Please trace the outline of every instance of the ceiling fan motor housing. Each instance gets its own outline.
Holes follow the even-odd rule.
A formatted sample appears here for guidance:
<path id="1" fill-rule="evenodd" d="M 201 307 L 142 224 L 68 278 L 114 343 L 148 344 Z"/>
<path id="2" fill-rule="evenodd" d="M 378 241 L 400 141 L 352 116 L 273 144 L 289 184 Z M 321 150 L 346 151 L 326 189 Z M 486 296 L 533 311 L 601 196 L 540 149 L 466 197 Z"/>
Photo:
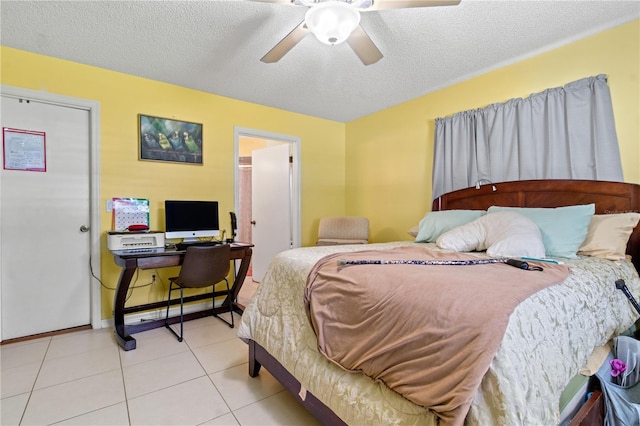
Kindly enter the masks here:
<path id="1" fill-rule="evenodd" d="M 310 31 L 323 43 L 330 45 L 338 44 L 344 42 L 351 34 L 360 23 L 360 13 L 356 8 L 345 2 L 337 0 L 331 0 L 321 3 L 317 3 L 308 10 L 305 16 L 305 22 Z"/>

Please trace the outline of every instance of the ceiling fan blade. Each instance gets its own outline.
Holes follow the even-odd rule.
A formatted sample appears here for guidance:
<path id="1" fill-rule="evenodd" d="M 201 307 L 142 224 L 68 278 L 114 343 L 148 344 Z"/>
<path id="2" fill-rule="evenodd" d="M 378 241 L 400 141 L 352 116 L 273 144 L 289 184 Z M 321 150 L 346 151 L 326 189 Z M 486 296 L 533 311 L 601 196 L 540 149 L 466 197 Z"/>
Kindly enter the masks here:
<path id="1" fill-rule="evenodd" d="M 365 9 L 367 11 L 373 10 L 394 9 L 405 8 L 422 7 L 451 6 L 458 5 L 461 0 L 373 0 L 373 5 Z"/>
<path id="2" fill-rule="evenodd" d="M 305 25 L 304 21 L 297 26 L 286 36 L 279 42 L 266 54 L 261 59 L 261 61 L 267 63 L 273 63 L 278 61 L 303 39 L 310 31 Z"/>
<path id="3" fill-rule="evenodd" d="M 346 41 L 360 59 L 364 65 L 370 65 L 380 60 L 383 56 L 380 51 L 368 35 L 359 24 Z"/>

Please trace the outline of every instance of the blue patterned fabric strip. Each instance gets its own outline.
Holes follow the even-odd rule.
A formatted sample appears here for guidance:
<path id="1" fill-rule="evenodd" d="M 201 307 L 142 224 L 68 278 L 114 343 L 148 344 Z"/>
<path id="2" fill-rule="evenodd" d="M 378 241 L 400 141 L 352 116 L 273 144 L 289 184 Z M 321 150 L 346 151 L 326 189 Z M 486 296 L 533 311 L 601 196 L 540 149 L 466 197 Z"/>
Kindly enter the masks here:
<path id="1" fill-rule="evenodd" d="M 421 265 L 472 265 L 498 263 L 506 263 L 507 258 L 493 258 L 489 259 L 480 259 L 458 260 L 348 260 L 338 259 L 338 265 L 357 265 L 386 264 L 398 264 Z"/>

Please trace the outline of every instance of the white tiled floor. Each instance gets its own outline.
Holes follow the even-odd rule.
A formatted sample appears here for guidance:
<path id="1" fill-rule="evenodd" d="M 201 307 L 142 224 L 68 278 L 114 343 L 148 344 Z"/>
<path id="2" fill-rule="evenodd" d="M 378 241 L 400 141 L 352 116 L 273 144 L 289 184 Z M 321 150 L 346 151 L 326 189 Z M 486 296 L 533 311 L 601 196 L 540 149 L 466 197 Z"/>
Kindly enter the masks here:
<path id="1" fill-rule="evenodd" d="M 135 334 L 137 349 L 125 352 L 116 344 L 112 329 L 84 331 L 1 346 L 1 380 L 0 422 L 3 426 L 64 424 L 69 425 L 313 425 L 320 424 L 263 368 L 256 379 L 248 376 L 248 350 L 246 344 L 237 338 L 236 331 L 214 317 L 185 322 L 184 342 L 180 343 L 167 329 L 161 328 Z"/>

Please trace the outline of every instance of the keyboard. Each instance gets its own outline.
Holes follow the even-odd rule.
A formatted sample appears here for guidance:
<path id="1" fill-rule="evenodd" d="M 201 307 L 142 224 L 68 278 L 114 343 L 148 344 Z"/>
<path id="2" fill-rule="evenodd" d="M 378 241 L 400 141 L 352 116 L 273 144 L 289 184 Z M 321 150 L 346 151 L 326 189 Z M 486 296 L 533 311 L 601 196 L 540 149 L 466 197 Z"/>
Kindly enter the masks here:
<path id="1" fill-rule="evenodd" d="M 176 244 L 176 250 L 182 251 L 187 249 L 187 247 L 194 246 L 199 247 L 214 246 L 222 244 L 222 242 L 220 241 L 200 241 L 196 242 L 180 243 Z"/>

